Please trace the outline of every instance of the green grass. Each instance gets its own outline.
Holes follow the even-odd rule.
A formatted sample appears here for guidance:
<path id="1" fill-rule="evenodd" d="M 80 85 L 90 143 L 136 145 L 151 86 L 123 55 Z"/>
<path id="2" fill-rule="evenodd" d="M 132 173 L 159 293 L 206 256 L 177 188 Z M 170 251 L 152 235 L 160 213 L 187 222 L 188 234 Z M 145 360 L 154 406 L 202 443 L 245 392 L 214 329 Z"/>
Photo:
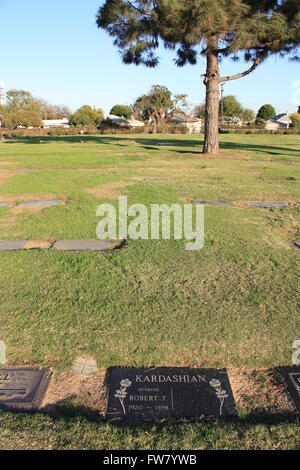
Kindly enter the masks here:
<path id="1" fill-rule="evenodd" d="M 26 363 L 54 367 L 57 371 L 67 370 L 76 356 L 83 354 L 92 355 L 101 367 L 113 366 L 184 365 L 210 367 L 273 367 L 291 363 L 292 342 L 300 337 L 299 300 L 299 253 L 292 246 L 293 240 L 299 239 L 299 207 L 291 206 L 281 209 L 266 209 L 243 207 L 205 207 L 205 247 L 197 252 L 186 252 L 183 241 L 128 241 L 126 248 L 109 253 L 66 253 L 47 251 L 2 252 L 0 280 L 1 310 L 0 338 L 7 343 L 8 362 L 13 365 Z M 196 136 L 134 136 L 135 143 L 130 143 L 132 137 L 84 137 L 85 143 L 80 145 L 81 137 L 13 140 L 0 144 L 0 175 L 6 175 L 0 186 L 0 202 L 56 196 L 66 204 L 41 210 L 0 208 L 0 239 L 54 240 L 60 238 L 96 238 L 96 209 L 100 201 L 111 202 L 108 190 L 128 195 L 128 203 L 181 203 L 192 199 L 246 201 L 299 201 L 300 147 L 297 136 L 225 135 L 221 137 L 221 153 L 217 159 L 201 155 L 201 139 Z M 295 447 L 299 442 L 298 421 L 291 419 L 276 423 L 245 416 L 240 422 L 217 425 L 209 423 L 170 424 L 162 427 L 119 427 L 91 421 L 76 412 L 76 405 L 66 405 L 67 412 L 55 418 L 42 415 L 30 417 L 0 414 L 0 422 L 6 430 L 0 446 L 22 446 L 15 434 L 21 427 L 24 443 L 36 428 L 34 446 L 61 448 L 168 448 L 255 448 Z M 25 174 L 5 172 L 20 168 L 36 168 L 38 172 Z M 144 178 L 162 178 L 157 181 L 144 181 Z M 100 193 L 86 192 L 97 187 Z M 85 439 L 79 436 L 84 427 Z M 254 162 L 266 158 L 267 163 Z"/>

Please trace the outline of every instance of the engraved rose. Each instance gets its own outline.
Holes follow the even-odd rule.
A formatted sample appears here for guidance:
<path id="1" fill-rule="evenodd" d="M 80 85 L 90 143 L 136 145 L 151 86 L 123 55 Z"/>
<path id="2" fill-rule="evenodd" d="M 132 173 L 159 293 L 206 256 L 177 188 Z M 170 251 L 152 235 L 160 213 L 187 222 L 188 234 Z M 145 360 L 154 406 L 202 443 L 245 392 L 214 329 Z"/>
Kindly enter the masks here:
<path id="1" fill-rule="evenodd" d="M 123 410 L 124 415 L 126 415 L 126 410 L 124 404 L 124 399 L 126 398 L 127 394 L 127 388 L 129 388 L 132 384 L 132 383 L 127 377 L 126 379 L 122 379 L 120 383 L 120 389 L 116 391 L 115 395 L 114 396 L 119 399 L 120 402 Z"/>
<path id="2" fill-rule="evenodd" d="M 216 379 L 212 379 L 209 383 L 211 387 L 212 387 L 215 389 L 215 393 L 217 397 L 220 401 L 220 411 L 219 415 L 221 416 L 222 414 L 224 402 L 227 397 L 228 399 L 228 395 L 226 390 L 222 389 L 220 381 Z"/>
<path id="3" fill-rule="evenodd" d="M 120 383 L 120 384 L 122 387 L 126 387 L 126 388 L 131 386 L 132 384 L 132 382 L 128 379 L 123 379 Z"/>

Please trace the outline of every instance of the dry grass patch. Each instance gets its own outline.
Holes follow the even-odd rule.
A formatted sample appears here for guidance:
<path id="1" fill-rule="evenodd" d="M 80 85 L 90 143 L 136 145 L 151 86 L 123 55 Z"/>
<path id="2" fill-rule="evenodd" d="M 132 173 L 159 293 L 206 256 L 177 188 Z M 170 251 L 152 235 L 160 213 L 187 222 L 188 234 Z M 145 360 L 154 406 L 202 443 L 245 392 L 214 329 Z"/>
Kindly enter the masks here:
<path id="1" fill-rule="evenodd" d="M 26 243 L 24 248 L 28 250 L 33 249 L 47 249 L 51 248 L 52 244 L 52 242 L 39 240 L 31 240 Z"/>
<path id="2" fill-rule="evenodd" d="M 99 187 L 89 188 L 88 187 L 85 191 L 92 195 L 98 199 L 106 199 L 117 200 L 121 194 L 120 193 L 121 190 L 135 185 L 137 183 L 134 181 L 115 181 L 117 182 L 109 183 L 105 184 Z M 137 180 L 137 178 L 134 179 Z"/>
<path id="3" fill-rule="evenodd" d="M 260 411 L 266 412 L 275 411 L 281 413 L 286 413 L 295 412 L 296 409 L 288 393 L 284 383 L 280 383 L 276 377 L 274 370 L 268 369 L 241 369 L 229 368 L 228 373 L 232 389 L 237 405 L 244 409 L 246 412 L 253 411 L 253 406 Z"/>
<path id="4" fill-rule="evenodd" d="M 6 182 L 8 178 L 10 178 L 13 174 L 12 172 L 8 171 L 2 171 L 4 172 L 0 172 L 0 186 Z"/>
<path id="5" fill-rule="evenodd" d="M 16 226 L 18 222 L 24 213 L 24 210 L 26 210 L 26 213 L 36 214 L 40 212 L 42 210 L 48 206 L 44 206 L 40 205 L 42 206 L 15 206 L 11 207 L 6 215 L 0 218 L 0 230 L 7 230 L 11 229 Z"/>

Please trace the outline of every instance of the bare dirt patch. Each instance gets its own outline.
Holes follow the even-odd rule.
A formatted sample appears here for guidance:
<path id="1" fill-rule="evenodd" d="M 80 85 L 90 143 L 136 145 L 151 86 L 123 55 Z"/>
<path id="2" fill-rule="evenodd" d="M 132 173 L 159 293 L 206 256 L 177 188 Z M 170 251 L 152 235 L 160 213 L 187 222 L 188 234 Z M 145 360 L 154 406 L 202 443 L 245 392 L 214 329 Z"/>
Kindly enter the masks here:
<path id="1" fill-rule="evenodd" d="M 11 172 L 7 171 L 2 171 L 4 172 L 0 172 L 0 186 L 6 182 L 8 178 L 10 178 L 13 174 Z"/>
<path id="2" fill-rule="evenodd" d="M 133 181 L 119 181 L 111 183 L 105 184 L 99 187 L 91 188 L 87 188 L 85 191 L 94 196 L 98 199 L 107 199 L 116 200 L 120 196 L 120 192 L 121 190 L 134 185 L 137 184 Z"/>
<path id="3" fill-rule="evenodd" d="M 55 411 L 58 404 L 72 398 L 76 398 L 78 405 L 82 408 L 104 416 L 107 403 L 107 390 L 104 383 L 106 370 L 98 370 L 94 376 L 90 377 L 86 377 L 74 374 L 70 371 L 59 373 L 55 373 L 52 378 L 41 408 L 46 411 Z"/>
<path id="4" fill-rule="evenodd" d="M 52 244 L 52 242 L 39 240 L 32 240 L 27 242 L 24 248 L 28 250 L 33 249 L 47 249 L 51 248 Z"/>
<path id="5" fill-rule="evenodd" d="M 288 394 L 285 385 L 278 380 L 274 371 L 270 369 L 237 369 L 229 368 L 228 373 L 232 389 L 237 405 L 247 411 L 251 409 L 253 412 L 253 405 L 259 410 L 265 412 L 274 411 L 284 413 L 294 412 L 296 410 L 294 405 Z"/>
<path id="6" fill-rule="evenodd" d="M 0 162 L 0 166 L 5 165 L 12 165 L 10 164 L 14 163 L 16 162 L 9 161 L 5 161 L 1 160 Z"/>

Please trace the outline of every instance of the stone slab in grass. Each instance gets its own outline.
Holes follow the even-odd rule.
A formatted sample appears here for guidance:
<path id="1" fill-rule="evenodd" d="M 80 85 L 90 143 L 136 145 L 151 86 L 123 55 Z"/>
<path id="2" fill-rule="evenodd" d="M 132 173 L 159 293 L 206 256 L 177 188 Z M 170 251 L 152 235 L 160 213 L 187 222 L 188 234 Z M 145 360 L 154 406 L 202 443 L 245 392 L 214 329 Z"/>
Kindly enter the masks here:
<path id="1" fill-rule="evenodd" d="M 236 407 L 229 380 L 226 370 L 179 368 L 164 367 L 160 368 L 112 368 L 108 370 L 108 376 L 109 392 L 106 418 L 111 421 L 146 422 L 158 422 L 168 419 L 236 418 L 237 416 Z"/>
<path id="2" fill-rule="evenodd" d="M 299 249 L 300 249 L 300 242 L 296 241 L 294 241 L 294 246 Z"/>
<path id="3" fill-rule="evenodd" d="M 9 203 L 0 203 L 0 207 L 9 207 L 12 205 Z"/>
<path id="4" fill-rule="evenodd" d="M 95 360 L 90 358 L 88 359 L 83 358 L 79 357 L 74 362 L 72 368 L 72 370 L 74 374 L 82 375 L 88 377 L 89 377 L 96 373 L 97 369 L 97 364 Z"/>
<path id="5" fill-rule="evenodd" d="M 17 169 L 16 171 L 15 169 L 16 173 L 34 173 L 38 170 L 32 169 Z"/>
<path id="6" fill-rule="evenodd" d="M 232 202 L 228 201 L 215 201 L 197 200 L 192 200 L 192 203 L 195 204 L 211 205 L 218 206 L 232 206 Z"/>
<path id="7" fill-rule="evenodd" d="M 300 367 L 282 367 L 279 369 L 281 374 L 285 380 L 288 390 L 295 404 L 298 411 L 300 412 Z"/>
<path id="8" fill-rule="evenodd" d="M 38 410 L 48 387 L 51 376 L 50 372 L 47 370 L 43 370 L 28 368 L 17 369 L 9 368 L 5 369 L 0 369 L 0 409 L 7 411 L 25 411 L 30 412 Z"/>
<path id="9" fill-rule="evenodd" d="M 252 207 L 260 207 L 264 208 L 279 207 L 287 207 L 288 205 L 287 203 L 283 202 L 250 202 L 249 206 L 250 205 Z"/>
<path id="10" fill-rule="evenodd" d="M 27 242 L 26 240 L 13 240 L 9 241 L 0 241 L 0 251 L 7 251 L 20 250 L 24 248 Z"/>
<path id="11" fill-rule="evenodd" d="M 54 200 L 50 200 L 32 201 L 24 201 L 19 203 L 19 206 L 36 206 L 45 205 L 50 206 L 55 205 L 59 205 L 60 201 L 56 199 L 52 199 Z"/>
<path id="12" fill-rule="evenodd" d="M 107 240 L 104 241 L 100 240 L 59 240 L 54 243 L 52 248 L 56 250 L 63 251 L 103 251 L 108 250 L 114 248 L 114 242 Z"/>

